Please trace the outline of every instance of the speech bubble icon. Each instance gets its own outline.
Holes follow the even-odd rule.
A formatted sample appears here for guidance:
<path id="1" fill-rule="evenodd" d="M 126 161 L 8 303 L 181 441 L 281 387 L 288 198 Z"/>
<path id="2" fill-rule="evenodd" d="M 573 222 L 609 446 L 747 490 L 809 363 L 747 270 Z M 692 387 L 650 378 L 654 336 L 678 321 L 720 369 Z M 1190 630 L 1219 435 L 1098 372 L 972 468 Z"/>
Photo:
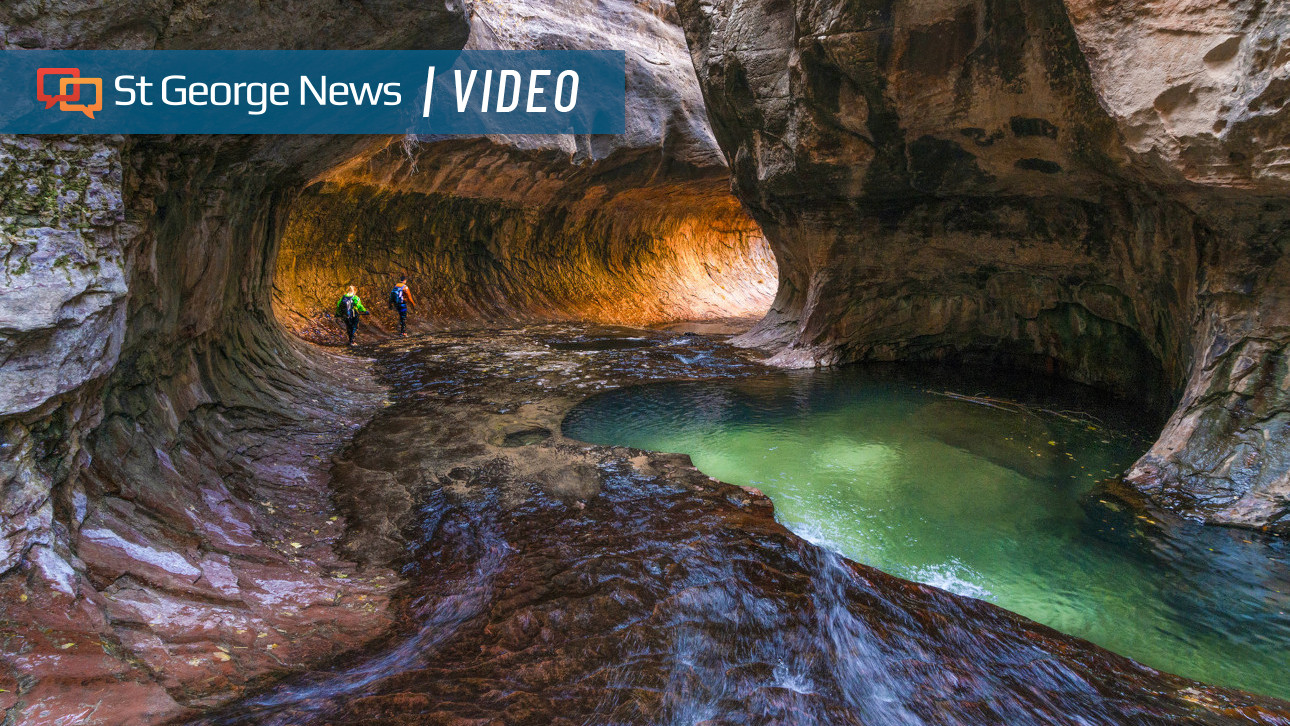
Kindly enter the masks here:
<path id="1" fill-rule="evenodd" d="M 103 91 L 101 78 L 83 78 L 75 77 L 69 78 L 65 77 L 60 79 L 60 94 L 65 97 L 69 97 L 68 88 L 74 85 L 78 87 L 77 97 L 79 98 L 79 87 L 85 85 L 92 85 L 95 89 L 95 102 L 88 104 L 76 104 L 61 100 L 59 106 L 61 111 L 82 111 L 89 119 L 94 119 L 94 113 L 103 109 Z"/>
<path id="2" fill-rule="evenodd" d="M 80 85 L 76 86 L 74 95 L 69 96 L 65 94 L 65 87 L 60 84 L 60 95 L 50 95 L 45 92 L 46 76 L 51 75 L 69 76 L 75 78 L 80 78 L 80 72 L 78 68 L 39 68 L 37 72 L 37 99 L 46 104 L 46 109 L 50 109 L 57 103 L 64 101 L 76 103 L 80 101 Z"/>

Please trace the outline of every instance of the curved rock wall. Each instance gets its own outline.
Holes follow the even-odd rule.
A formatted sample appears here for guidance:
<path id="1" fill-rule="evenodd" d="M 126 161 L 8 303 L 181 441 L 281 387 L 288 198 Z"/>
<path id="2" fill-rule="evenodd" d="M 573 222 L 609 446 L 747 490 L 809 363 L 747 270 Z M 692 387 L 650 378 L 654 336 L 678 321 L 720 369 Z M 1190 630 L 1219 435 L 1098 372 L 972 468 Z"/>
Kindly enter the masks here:
<path id="1" fill-rule="evenodd" d="M 1163 194 L 1182 201 L 1207 234 L 1198 247 L 1197 312 L 1191 319 L 1191 366 L 1182 398 L 1155 447 L 1130 471 L 1127 482 L 1159 502 L 1215 522 L 1290 532 L 1290 454 L 1285 443 L 1290 432 L 1290 259 L 1288 252 L 1290 160 L 1290 6 L 1247 0 L 1219 3 L 1161 1 L 1146 3 L 1068 0 L 1067 7 L 1087 59 L 1100 104 L 1115 122 L 1133 162 Z"/>
<path id="2" fill-rule="evenodd" d="M 1130 473 L 1130 481 L 1156 500 L 1210 521 L 1283 529 L 1290 523 L 1290 464 L 1285 457 L 1286 406 L 1284 240 L 1287 206 L 1280 198 L 1280 138 L 1289 127 L 1277 91 L 1285 61 L 1276 61 L 1286 10 L 1261 3 L 1114 2 L 1042 0 L 830 1 L 682 0 L 678 4 L 719 141 L 731 163 L 735 192 L 762 226 L 779 260 L 782 281 L 773 310 L 747 341 L 783 347 L 776 360 L 789 366 L 872 359 L 946 358 L 1039 368 L 1177 409 L 1157 444 Z"/>
<path id="3" fill-rule="evenodd" d="M 276 326 L 271 310 L 272 260 L 290 202 L 310 179 L 382 141 L 359 137 L 188 137 L 4 138 L 0 150 L 0 239 L 6 258 L 0 349 L 4 355 L 0 423 L 0 708 L 12 722 L 140 723 L 161 721 L 234 696 L 247 684 L 366 641 L 382 631 L 381 605 L 393 580 L 376 570 L 350 578 L 355 566 L 331 552 L 344 527 L 328 519 L 327 456 L 379 403 L 382 395 L 364 368 L 306 350 Z M 214 3 L 186 4 L 168 16 L 152 7 L 7 4 L 0 11 L 3 47 L 279 47 L 300 30 L 300 42 L 327 48 L 342 36 L 347 47 L 462 47 L 468 31 L 463 10 L 440 3 L 383 3 L 384 21 L 350 2 L 268 2 L 249 9 Z M 321 36 L 322 17 L 348 27 L 348 33 Z"/>
<path id="4" fill-rule="evenodd" d="M 370 639 L 382 624 L 367 611 L 386 588 L 380 581 L 336 581 L 330 573 L 347 567 L 328 546 L 341 532 L 319 531 L 328 516 L 325 458 L 380 399 L 362 368 L 351 370 L 298 346 L 277 328 L 268 310 L 272 252 L 292 188 L 313 157 L 354 153 L 353 142 L 319 138 L 292 142 L 191 138 L 118 142 L 108 157 L 121 203 L 115 214 L 79 227 L 47 210 L 22 220 L 18 248 L 31 247 L 27 269 L 11 268 L 9 291 L 45 300 L 67 295 L 59 316 L 47 320 L 17 311 L 24 322 L 49 326 L 4 337 L 34 369 L 59 371 L 58 388 L 14 387 L 28 396 L 4 410 L 4 565 L 0 575 L 0 616 L 5 626 L 0 707 L 18 721 L 38 723 L 79 714 L 97 723 L 153 721 L 230 696 L 255 678 Z M 106 264 L 74 258 L 61 246 L 67 226 L 102 240 Z M 42 142 L 46 152 L 72 165 L 80 140 Z M 65 213 L 87 197 L 70 178 L 57 192 Z M 78 270 L 99 281 L 122 282 L 114 297 L 94 288 L 81 293 Z M 84 369 L 75 364 L 105 348 L 111 353 Z M 81 318 L 92 302 L 106 311 Z"/>
<path id="5" fill-rule="evenodd" d="M 757 226 L 729 192 L 729 171 L 710 129 L 678 17 L 671 2 L 612 2 L 516 3 L 474 2 L 468 49 L 624 49 L 628 97 L 625 134 L 596 136 L 490 136 L 466 139 L 412 138 L 395 140 L 376 154 L 358 156 L 325 176 L 325 182 L 300 200 L 285 233 L 276 282 L 277 311 L 289 327 L 318 342 L 339 340 L 340 326 L 327 317 L 345 285 L 356 283 L 383 331 L 396 324 L 383 301 L 398 274 L 408 272 L 416 298 L 427 303 L 410 318 L 419 329 L 493 322 L 573 319 L 632 324 L 762 315 L 770 305 L 777 276 L 774 260 Z"/>
<path id="6" fill-rule="evenodd" d="M 384 300 L 398 273 L 408 273 L 418 307 L 409 320 L 413 329 L 537 320 L 586 320 L 642 325 L 664 321 L 762 315 L 772 300 L 776 277 L 773 257 L 759 230 L 727 193 L 680 184 L 654 190 L 633 190 L 589 203 L 584 199 L 573 205 L 540 207 L 447 195 L 387 191 L 364 185 L 349 185 L 308 193 L 295 203 L 277 261 L 277 308 L 288 326 L 319 342 L 338 339 L 340 327 L 328 318 L 344 285 L 352 281 L 386 331 L 398 327 Z"/>

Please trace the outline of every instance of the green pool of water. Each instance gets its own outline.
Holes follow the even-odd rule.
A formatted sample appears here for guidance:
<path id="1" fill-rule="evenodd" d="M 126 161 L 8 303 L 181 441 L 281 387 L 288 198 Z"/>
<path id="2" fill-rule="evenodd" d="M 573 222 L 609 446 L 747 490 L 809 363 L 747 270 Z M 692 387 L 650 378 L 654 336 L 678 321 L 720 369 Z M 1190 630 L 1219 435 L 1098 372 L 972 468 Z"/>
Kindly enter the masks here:
<path id="1" fill-rule="evenodd" d="M 588 442 L 688 454 L 702 471 L 724 481 L 759 488 L 774 500 L 780 521 L 798 534 L 889 573 L 986 600 L 1164 671 L 1274 696 L 1290 697 L 1290 553 L 1284 542 L 1246 532 L 1184 523 L 1164 527 L 1092 492 L 1098 481 L 1125 470 L 1148 446 L 1150 421 L 1081 389 L 1006 376 L 972 379 L 956 374 L 893 375 L 891 370 L 855 368 L 769 376 L 753 380 L 649 385 L 607 393 L 584 402 L 565 419 L 564 435 Z M 957 393 L 1022 403 L 990 405 L 956 398 Z"/>

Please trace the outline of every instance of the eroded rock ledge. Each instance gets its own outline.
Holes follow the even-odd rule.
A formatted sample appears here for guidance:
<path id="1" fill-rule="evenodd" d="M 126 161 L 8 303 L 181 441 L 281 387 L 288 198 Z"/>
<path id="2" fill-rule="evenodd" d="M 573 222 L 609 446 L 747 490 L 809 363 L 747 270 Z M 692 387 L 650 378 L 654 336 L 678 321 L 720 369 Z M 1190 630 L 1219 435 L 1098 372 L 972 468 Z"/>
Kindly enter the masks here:
<path id="1" fill-rule="evenodd" d="M 765 231 L 781 267 L 781 283 L 774 309 L 747 342 L 782 347 L 778 362 L 799 365 L 857 360 L 959 359 L 1043 369 L 1143 399 L 1172 413 L 1158 442 L 1128 474 L 1128 482 L 1156 502 L 1217 523 L 1290 531 L 1290 365 L 1290 270 L 1285 135 L 1289 131 L 1286 5 L 1245 0 L 1221 3 L 1032 0 L 860 1 L 679 0 L 679 8 L 718 140 L 730 161 L 736 193 Z"/>

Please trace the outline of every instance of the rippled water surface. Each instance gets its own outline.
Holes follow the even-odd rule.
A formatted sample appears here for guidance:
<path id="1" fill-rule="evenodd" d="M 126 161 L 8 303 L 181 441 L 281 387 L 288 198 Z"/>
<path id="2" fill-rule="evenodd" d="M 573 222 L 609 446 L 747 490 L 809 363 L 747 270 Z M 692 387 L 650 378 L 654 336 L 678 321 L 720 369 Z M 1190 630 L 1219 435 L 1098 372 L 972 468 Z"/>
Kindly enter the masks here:
<path id="1" fill-rule="evenodd" d="M 1097 481 L 1124 470 L 1149 446 L 1144 421 L 1085 392 L 1005 379 L 973 380 L 929 374 L 918 378 L 857 368 L 726 382 L 655 384 L 602 394 L 577 407 L 564 422 L 566 435 L 583 441 L 689 454 L 704 473 L 728 482 L 758 487 L 774 500 L 780 520 L 797 533 L 887 572 L 988 601 L 1163 670 L 1270 695 L 1290 698 L 1290 558 L 1285 543 L 1247 532 L 1182 523 L 1166 527 L 1091 493 Z M 994 399 L 965 401 L 959 394 Z"/>

